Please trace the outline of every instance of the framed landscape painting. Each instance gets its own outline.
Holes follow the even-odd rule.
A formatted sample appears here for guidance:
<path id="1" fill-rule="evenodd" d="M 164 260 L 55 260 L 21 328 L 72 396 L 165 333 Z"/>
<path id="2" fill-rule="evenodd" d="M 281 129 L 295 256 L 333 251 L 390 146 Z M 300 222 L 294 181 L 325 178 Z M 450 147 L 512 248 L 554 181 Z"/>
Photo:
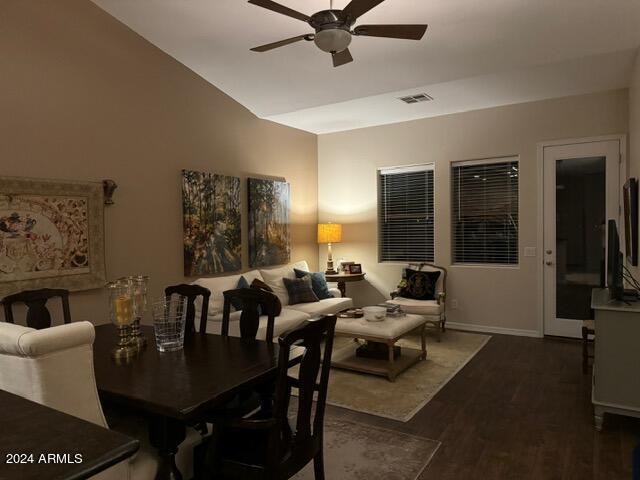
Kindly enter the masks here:
<path id="1" fill-rule="evenodd" d="M 290 235 L 289 220 L 290 198 L 290 185 L 283 181 L 249 178 L 248 182 L 249 202 L 249 267 L 261 267 L 288 263 L 290 259 Z"/>
<path id="2" fill-rule="evenodd" d="M 75 291 L 101 288 L 105 282 L 104 239 L 104 204 L 102 183 L 65 181 L 11 177 L 0 177 L 0 297 L 24 290 L 44 288 L 59 288 Z"/>
<path id="3" fill-rule="evenodd" d="M 241 269 L 241 222 L 240 199 L 240 178 L 196 171 L 182 170 L 182 179 L 184 256 L 184 273 L 187 277 L 209 275 L 237 270 Z"/>

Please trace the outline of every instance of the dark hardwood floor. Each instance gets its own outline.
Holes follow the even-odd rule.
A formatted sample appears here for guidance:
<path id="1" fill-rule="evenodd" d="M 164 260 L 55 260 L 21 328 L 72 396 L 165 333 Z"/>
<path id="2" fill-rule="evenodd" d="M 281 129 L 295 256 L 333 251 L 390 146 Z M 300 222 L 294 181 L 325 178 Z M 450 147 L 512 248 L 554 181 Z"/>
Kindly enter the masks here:
<path id="1" fill-rule="evenodd" d="M 442 445 L 419 480 L 502 479 L 632 479 L 632 451 L 640 441 L 640 420 L 617 416 L 606 416 L 604 430 L 596 433 L 592 425 L 591 377 L 581 372 L 581 342 L 558 339 L 539 339 L 499 335 L 494 335 L 490 342 L 407 424 L 330 406 L 331 413 L 353 420 L 438 440 Z"/>

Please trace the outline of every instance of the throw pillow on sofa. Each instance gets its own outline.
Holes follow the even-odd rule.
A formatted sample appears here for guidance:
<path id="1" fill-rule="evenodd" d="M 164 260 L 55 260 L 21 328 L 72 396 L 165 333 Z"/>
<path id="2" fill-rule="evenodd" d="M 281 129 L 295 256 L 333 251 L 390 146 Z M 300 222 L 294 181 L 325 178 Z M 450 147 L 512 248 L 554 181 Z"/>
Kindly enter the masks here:
<path id="1" fill-rule="evenodd" d="M 243 309 L 243 305 L 242 300 L 236 297 L 232 297 L 230 300 L 231 305 L 233 306 L 236 311 L 239 311 Z M 249 288 L 250 286 L 248 282 L 245 278 L 244 276 L 241 276 L 237 284 L 236 289 L 240 289 Z"/>
<path id="2" fill-rule="evenodd" d="M 304 276 L 306 277 L 293 279 L 283 278 L 283 281 L 288 293 L 290 304 L 293 304 L 318 302 L 319 300 L 312 288 L 311 278 L 308 276 Z"/>
<path id="3" fill-rule="evenodd" d="M 437 281 L 441 273 L 440 271 L 419 271 L 407 268 L 406 271 L 406 279 L 404 284 L 399 293 L 402 297 L 419 300 L 435 300 L 436 287 Z"/>
<path id="4" fill-rule="evenodd" d="M 251 284 L 249 288 L 260 289 L 272 293 L 274 293 L 272 288 L 262 281 L 258 279 L 254 279 Z M 280 300 L 276 295 L 276 306 L 274 316 L 279 316 L 282 310 L 282 305 Z"/>
<path id="5" fill-rule="evenodd" d="M 329 290 L 324 272 L 309 272 L 293 268 L 297 278 L 304 278 L 305 276 L 309 276 L 311 280 L 312 288 L 318 299 L 321 300 L 334 297 Z"/>

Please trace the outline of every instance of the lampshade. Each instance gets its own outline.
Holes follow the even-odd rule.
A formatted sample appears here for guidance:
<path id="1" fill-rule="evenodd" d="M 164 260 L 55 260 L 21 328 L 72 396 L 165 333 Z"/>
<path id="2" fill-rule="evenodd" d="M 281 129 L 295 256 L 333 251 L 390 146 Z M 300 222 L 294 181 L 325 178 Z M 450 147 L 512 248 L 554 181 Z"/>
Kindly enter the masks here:
<path id="1" fill-rule="evenodd" d="M 317 233 L 317 243 L 337 243 L 341 242 L 342 238 L 342 224 L 327 223 L 325 224 L 318 224 Z"/>

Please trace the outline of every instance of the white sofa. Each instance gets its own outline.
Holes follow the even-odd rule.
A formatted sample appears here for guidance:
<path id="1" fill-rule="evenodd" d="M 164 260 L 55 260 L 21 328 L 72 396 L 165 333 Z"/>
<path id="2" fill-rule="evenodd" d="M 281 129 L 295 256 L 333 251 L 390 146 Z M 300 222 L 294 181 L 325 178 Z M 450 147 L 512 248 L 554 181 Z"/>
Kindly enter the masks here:
<path id="1" fill-rule="evenodd" d="M 342 298 L 338 289 L 329 289 L 334 297 L 315 302 L 290 305 L 289 297 L 282 278 L 296 278 L 294 268 L 306 271 L 310 271 L 306 261 L 300 261 L 285 266 L 273 269 L 253 270 L 245 273 L 226 276 L 196 279 L 193 283 L 209 289 L 211 293 L 208 309 L 207 333 L 219 334 L 221 330 L 224 299 L 222 295 L 224 291 L 236 289 L 241 276 L 244 276 L 249 284 L 255 279 L 259 279 L 271 287 L 280 300 L 283 306 L 281 314 L 275 318 L 274 331 L 274 342 L 280 334 L 301 324 L 311 318 L 328 314 L 334 314 L 353 306 L 353 301 L 349 298 Z M 240 312 L 231 312 L 229 331 L 231 336 L 240 336 L 239 324 Z M 257 338 L 264 340 L 267 326 L 267 316 L 261 316 Z M 196 317 L 199 317 L 200 305 L 196 304 Z"/>
<path id="2" fill-rule="evenodd" d="M 0 388 L 33 401 L 109 429 L 99 398 L 93 369 L 93 343 L 96 331 L 90 322 L 76 322 L 39 330 L 0 321 Z M 95 480 L 146 480 L 154 478 L 158 470 L 159 458 L 155 449 L 149 444 L 146 423 L 142 418 L 126 414 L 113 428 L 141 441 L 140 449 L 134 456 L 107 469 L 91 478 Z M 175 460 L 186 478 L 191 478 L 193 467 L 193 448 L 202 441 L 200 434 L 189 427 L 187 437 L 180 446 Z"/>

